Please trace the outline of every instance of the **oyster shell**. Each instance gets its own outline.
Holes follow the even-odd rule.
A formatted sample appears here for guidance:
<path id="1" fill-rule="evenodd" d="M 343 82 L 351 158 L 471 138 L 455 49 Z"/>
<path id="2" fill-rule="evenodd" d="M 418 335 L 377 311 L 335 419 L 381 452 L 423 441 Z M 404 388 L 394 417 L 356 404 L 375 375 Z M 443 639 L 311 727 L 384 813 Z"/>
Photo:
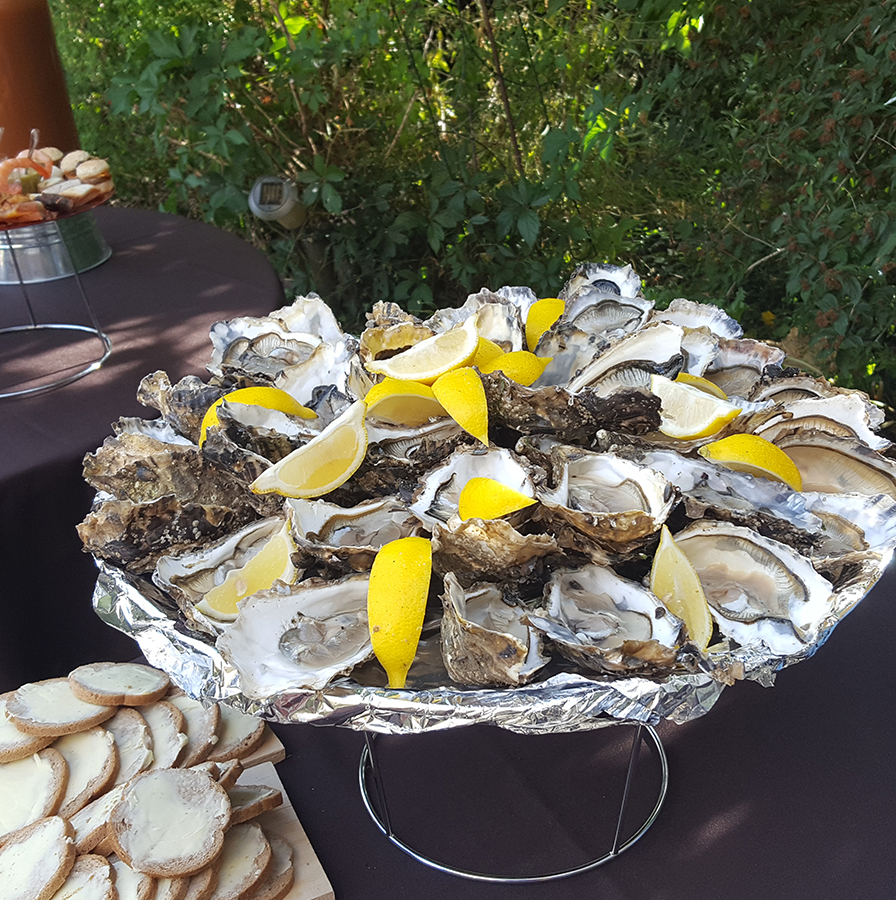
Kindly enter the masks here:
<path id="1" fill-rule="evenodd" d="M 817 640 L 827 617 L 832 613 L 833 585 L 815 570 L 808 560 L 786 545 L 762 536 L 750 529 L 721 522 L 704 520 L 687 527 L 674 536 L 676 544 L 688 558 L 699 576 L 719 631 L 742 646 L 764 646 L 773 654 L 780 656 L 798 653 Z"/>
<path id="2" fill-rule="evenodd" d="M 505 602 L 503 589 L 494 584 L 475 584 L 465 591 L 451 572 L 444 579 L 445 592 L 442 597 L 444 612 L 441 622 L 441 644 L 444 663 L 451 679 L 460 684 L 483 686 L 505 685 L 516 686 L 528 683 L 551 658 L 543 653 L 542 635 L 524 622 L 525 608 Z"/>
<path id="3" fill-rule="evenodd" d="M 438 332 L 445 331 L 461 323 L 471 316 L 476 315 L 479 335 L 497 344 L 505 351 L 516 351 L 526 349 L 525 326 L 518 300 L 528 298 L 518 292 L 507 292 L 503 295 L 484 289 L 477 293 L 469 295 L 463 305 L 457 309 L 440 310 L 423 324 Z"/>
<path id="4" fill-rule="evenodd" d="M 545 606 L 528 614 L 528 621 L 551 640 L 564 656 L 592 671 L 619 673 L 667 672 L 678 663 L 678 652 L 682 623 L 646 588 L 617 574 L 610 568 L 597 565 L 587 565 L 581 568 L 555 570 L 545 588 Z"/>
<path id="5" fill-rule="evenodd" d="M 785 358 L 784 351 L 753 339 L 720 340 L 718 354 L 702 375 L 718 386 L 730 397 L 746 398 L 769 367 L 781 366 Z"/>
<path id="6" fill-rule="evenodd" d="M 629 264 L 622 267 L 609 264 L 584 263 L 577 266 L 558 295 L 559 299 L 567 300 L 583 289 L 591 289 L 625 298 L 638 297 L 641 291 L 641 280 Z"/>
<path id="7" fill-rule="evenodd" d="M 203 608 L 202 601 L 211 589 L 223 583 L 228 573 L 245 565 L 287 521 L 281 517 L 270 517 L 253 523 L 221 539 L 206 544 L 201 550 L 167 554 L 159 558 L 152 576 L 152 581 L 175 599 L 188 621 L 206 633 L 217 634 L 224 625 L 225 620 Z"/>
<path id="8" fill-rule="evenodd" d="M 368 575 L 353 575 L 337 581 L 311 579 L 292 586 L 278 585 L 268 591 L 259 592 L 243 602 L 238 620 L 217 638 L 216 645 L 223 658 L 239 672 L 241 690 L 249 697 L 262 699 L 284 691 L 319 690 L 372 655 L 367 618 Z"/>
<path id="9" fill-rule="evenodd" d="M 661 311 L 655 310 L 651 313 L 650 321 L 664 322 L 678 325 L 688 329 L 703 329 L 724 339 L 735 340 L 743 337 L 743 327 L 720 308 L 710 304 L 700 303 L 683 298 L 677 298 L 672 300 L 667 309 Z"/>

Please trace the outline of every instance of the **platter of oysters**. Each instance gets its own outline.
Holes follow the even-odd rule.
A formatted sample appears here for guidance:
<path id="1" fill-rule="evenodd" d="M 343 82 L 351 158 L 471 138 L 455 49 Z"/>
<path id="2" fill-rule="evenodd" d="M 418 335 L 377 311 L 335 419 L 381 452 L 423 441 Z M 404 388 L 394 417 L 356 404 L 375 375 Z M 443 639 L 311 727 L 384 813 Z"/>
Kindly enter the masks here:
<path id="1" fill-rule="evenodd" d="M 327 305 L 313 293 L 264 316 L 215 323 L 207 380 L 155 372 L 142 379 L 137 396 L 155 417 L 119 420 L 104 445 L 84 459 L 84 475 L 98 495 L 78 532 L 100 567 L 93 607 L 103 620 L 135 638 L 149 662 L 167 671 L 190 695 L 229 703 L 264 718 L 403 733 L 489 721 L 522 732 L 590 729 L 620 721 L 686 721 L 708 712 L 724 688 L 746 678 L 771 686 L 778 670 L 811 657 L 881 576 L 896 546 L 896 465 L 880 432 L 884 413 L 865 395 L 788 368 L 782 349 L 744 337 L 740 325 L 719 308 L 681 298 L 657 310 L 630 266 L 582 264 L 555 297 L 539 299 L 528 287 L 485 289 L 422 320 L 392 303 L 376 303 L 360 336 L 346 334 Z M 385 544 L 420 537 L 431 543 L 432 574 L 419 642 L 403 687 L 390 686 L 372 647 L 367 605 L 371 568 Z M 656 573 L 669 546 L 696 583 L 706 627 Z M 522 497 L 509 507 L 470 502 L 473 484 L 489 497 Z"/>

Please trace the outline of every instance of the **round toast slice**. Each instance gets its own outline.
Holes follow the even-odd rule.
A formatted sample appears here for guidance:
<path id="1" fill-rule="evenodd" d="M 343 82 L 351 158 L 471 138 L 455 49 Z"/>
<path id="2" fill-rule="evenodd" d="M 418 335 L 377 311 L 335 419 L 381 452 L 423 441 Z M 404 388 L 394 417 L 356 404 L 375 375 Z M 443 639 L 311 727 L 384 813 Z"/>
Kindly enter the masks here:
<path id="1" fill-rule="evenodd" d="M 85 730 L 103 722 L 115 713 L 116 707 L 99 705 L 83 701 L 76 697 L 67 678 L 55 678 L 42 681 L 25 684 L 12 693 L 6 704 L 7 715 L 17 728 L 26 733 L 38 736 L 58 736 Z"/>
<path id="2" fill-rule="evenodd" d="M 231 826 L 247 821 L 259 815 L 263 812 L 276 808 L 282 805 L 283 800 L 281 791 L 267 785 L 237 784 L 227 790 L 232 807 Z"/>
<path id="3" fill-rule="evenodd" d="M 7 701 L 12 695 L 12 691 L 0 695 L 0 763 L 10 762 L 28 757 L 52 743 L 54 739 L 53 735 L 41 736 L 31 735 L 20 730 L 6 714 L 6 707 Z"/>
<path id="4" fill-rule="evenodd" d="M 121 900 L 115 889 L 112 869 L 109 862 L 105 857 L 93 854 L 76 856 L 73 865 L 61 887 L 53 894 L 52 900 Z"/>
<path id="5" fill-rule="evenodd" d="M 69 818 L 112 784 L 119 765 L 118 753 L 113 736 L 100 725 L 90 729 L 57 738 L 51 748 L 62 754 L 68 766 L 68 780 L 58 812 L 63 818 Z"/>
<path id="6" fill-rule="evenodd" d="M 67 821 L 57 816 L 51 816 L 40 820 L 19 831 L 0 847 L 0 880 L 4 900 L 50 900 L 65 880 L 74 863 L 76 853 L 72 838 L 72 830 Z"/>
<path id="7" fill-rule="evenodd" d="M 269 830 L 264 832 L 272 849 L 272 862 L 265 879 L 256 886 L 251 895 L 252 900 L 281 900 L 290 890 L 294 881 L 294 853 L 292 848 L 282 837 Z"/>
<path id="8" fill-rule="evenodd" d="M 185 877 L 181 878 L 169 878 L 155 879 L 156 887 L 156 892 L 152 900 L 183 900 L 187 891 L 189 879 Z"/>
<path id="9" fill-rule="evenodd" d="M 183 900 L 209 900 L 217 884 L 217 868 L 214 863 L 205 869 L 195 874 L 188 879 L 188 885 Z"/>
<path id="10" fill-rule="evenodd" d="M 252 895 L 255 887 L 264 880 L 271 865 L 272 857 L 271 846 L 258 823 L 247 822 L 230 827 L 224 837 L 223 847 L 217 866 L 218 882 L 210 900 L 237 900 Z"/>
<path id="11" fill-rule="evenodd" d="M 249 715 L 226 704 L 220 704 L 221 719 L 218 734 L 218 740 L 206 759 L 218 762 L 229 759 L 244 758 L 253 752 L 263 741 L 265 734 L 265 721 Z"/>
<path id="12" fill-rule="evenodd" d="M 149 769 L 171 768 L 177 764 L 187 745 L 188 739 L 185 732 L 186 726 L 184 715 L 177 707 L 165 700 L 160 700 L 140 708 L 140 712 L 149 728 L 152 739 L 153 759 Z"/>
<path id="13" fill-rule="evenodd" d="M 178 761 L 180 767 L 189 767 L 204 761 L 215 746 L 220 719 L 220 708 L 216 704 L 206 707 L 200 702 L 181 691 L 170 691 L 164 699 L 179 709 L 184 715 L 187 739 L 187 745 L 182 756 Z"/>
<path id="14" fill-rule="evenodd" d="M 98 662 L 80 666 L 69 673 L 68 677 L 73 693 L 81 700 L 95 704 L 117 706 L 139 706 L 154 702 L 162 698 L 171 686 L 167 673 L 149 666 L 135 663 Z"/>
<path id="15" fill-rule="evenodd" d="M 115 886 L 117 893 L 117 900 L 154 900 L 156 888 L 156 879 L 151 876 L 135 871 L 116 855 L 112 854 L 109 859 L 114 875 Z"/>
<path id="16" fill-rule="evenodd" d="M 118 770 L 112 783 L 116 785 L 125 783 L 137 774 L 149 768 L 153 762 L 152 736 L 146 721 L 137 709 L 122 706 L 111 718 L 105 721 L 101 727 L 108 731 L 113 737 L 116 746 L 119 762 Z"/>
<path id="17" fill-rule="evenodd" d="M 63 756 L 55 749 L 45 748 L 32 756 L 0 765 L 0 844 L 15 832 L 56 812 L 64 795 L 69 776 L 68 767 Z"/>
<path id="18" fill-rule="evenodd" d="M 188 769 L 154 769 L 139 774 L 126 786 L 121 799 L 110 813 L 108 834 L 117 855 L 134 870 L 157 877 L 179 877 L 195 874 L 218 858 L 223 845 L 224 833 L 230 824 L 231 808 L 226 791 L 205 774 Z"/>

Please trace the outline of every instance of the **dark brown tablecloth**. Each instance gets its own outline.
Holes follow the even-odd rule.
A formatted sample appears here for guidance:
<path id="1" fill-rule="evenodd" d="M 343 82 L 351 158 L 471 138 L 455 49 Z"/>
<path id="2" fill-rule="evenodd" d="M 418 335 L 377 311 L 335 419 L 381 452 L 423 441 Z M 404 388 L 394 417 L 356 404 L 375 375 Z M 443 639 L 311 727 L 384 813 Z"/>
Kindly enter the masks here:
<path id="1" fill-rule="evenodd" d="M 43 394 L 0 400 L 0 612 L 0 692 L 27 681 L 64 674 L 76 665 L 104 658 L 129 659 L 138 652 L 137 644 L 102 624 L 91 611 L 91 598 L 96 572 L 92 559 L 83 553 L 75 527 L 87 513 L 94 492 L 81 479 L 81 459 L 112 433 L 111 424 L 121 416 L 156 417 L 135 400 L 141 377 L 161 368 L 175 381 L 186 375 L 208 376 L 204 368 L 210 357 L 209 328 L 216 321 L 243 315 L 264 315 L 286 302 L 278 278 L 263 253 L 230 233 L 177 216 L 139 210 L 103 208 L 92 211 L 114 255 L 80 277 L 99 324 L 112 340 L 112 354 L 101 368 L 72 383 Z M 31 353 L 18 354 L 25 345 L 14 335 L 0 335 L 0 388 L 7 391 L 34 384 L 27 379 L 43 371 L 65 373 L 100 354 L 99 340 L 91 339 L 50 351 L 44 335 L 31 337 Z M 37 321 L 86 324 L 90 321 L 73 279 L 27 287 Z M 1 286 L 0 291 L 0 327 L 27 323 L 28 315 L 19 286 Z"/>
<path id="2" fill-rule="evenodd" d="M 358 764 L 365 736 L 344 729 L 309 726 L 276 727 L 290 755 L 278 768 L 294 807 L 340 900 L 519 900 L 598 897 L 604 900 L 791 900 L 887 900 L 894 896 L 894 750 L 896 575 L 892 569 L 837 629 L 815 657 L 780 673 L 774 689 L 743 682 L 728 689 L 707 716 L 685 725 L 662 724 L 658 729 L 668 754 L 670 791 L 655 823 L 635 846 L 602 867 L 574 878 L 537 884 L 505 885 L 470 881 L 429 869 L 392 845 L 368 817 L 358 788 Z M 78 664 L 103 658 L 130 659 L 139 653 L 136 644 L 100 623 L 89 607 L 95 572 L 74 531 L 93 495 L 80 476 L 80 459 L 110 434 L 110 423 L 121 415 L 147 414 L 135 401 L 136 386 L 144 374 L 161 367 L 174 379 L 202 372 L 209 355 L 208 328 L 217 319 L 268 312 L 283 301 L 276 277 L 261 254 L 226 233 L 172 216 L 124 210 L 97 210 L 100 226 L 116 252 L 111 260 L 83 277 L 100 322 L 113 338 L 113 356 L 100 371 L 47 395 L 0 403 L 0 691 L 66 672 Z M 628 725 L 592 733 L 521 736 L 485 726 L 374 740 L 394 831 L 414 848 L 444 862 L 487 872 L 533 875 L 580 864 L 607 851 L 612 842 L 632 733 Z M 626 831 L 642 821 L 653 801 L 659 774 L 656 755 L 642 751 Z M 8 289 L 0 289 L 0 325 L 7 314 Z"/>

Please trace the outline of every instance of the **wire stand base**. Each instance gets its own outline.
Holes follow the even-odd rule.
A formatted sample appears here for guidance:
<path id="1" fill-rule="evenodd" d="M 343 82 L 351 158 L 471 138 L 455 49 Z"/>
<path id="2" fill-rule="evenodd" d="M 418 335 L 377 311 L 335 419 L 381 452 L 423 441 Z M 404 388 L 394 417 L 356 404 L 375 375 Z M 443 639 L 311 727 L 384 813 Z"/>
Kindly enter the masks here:
<path id="1" fill-rule="evenodd" d="M 54 332 L 64 331 L 88 334 L 100 341 L 102 349 L 100 353 L 76 371 L 32 387 L 15 390 L 0 390 L 0 400 L 10 398 L 39 394 L 73 382 L 100 368 L 109 356 L 112 348 L 109 336 L 101 330 L 68 247 L 63 240 L 60 245 L 72 269 L 72 276 L 89 318 L 90 326 L 70 323 L 37 323 L 32 302 L 16 254 L 9 231 L 5 231 L 4 237 L 18 278 L 18 283 L 28 311 L 29 324 L 0 328 L 0 335 L 29 333 L 49 331 Z"/>
<path id="2" fill-rule="evenodd" d="M 362 750 L 359 767 L 359 785 L 363 802 L 369 814 L 383 834 L 401 850 L 428 867 L 472 880 L 505 883 L 528 883 L 548 881 L 569 877 L 594 869 L 614 859 L 635 844 L 653 824 L 664 802 L 668 789 L 668 763 L 660 738 L 653 727 L 638 723 L 619 723 L 631 725 L 635 731 L 633 738 L 613 843 L 608 852 L 581 865 L 544 874 L 534 875 L 491 874 L 469 870 L 436 860 L 414 849 L 395 833 L 390 820 L 381 770 L 377 766 L 373 740 L 369 732 L 365 732 L 365 745 Z M 623 841 L 623 829 L 642 742 L 645 738 L 651 742 L 656 753 L 660 769 L 659 788 L 654 806 L 634 833 Z M 376 800 L 374 804 L 368 785 L 371 781 Z"/>

